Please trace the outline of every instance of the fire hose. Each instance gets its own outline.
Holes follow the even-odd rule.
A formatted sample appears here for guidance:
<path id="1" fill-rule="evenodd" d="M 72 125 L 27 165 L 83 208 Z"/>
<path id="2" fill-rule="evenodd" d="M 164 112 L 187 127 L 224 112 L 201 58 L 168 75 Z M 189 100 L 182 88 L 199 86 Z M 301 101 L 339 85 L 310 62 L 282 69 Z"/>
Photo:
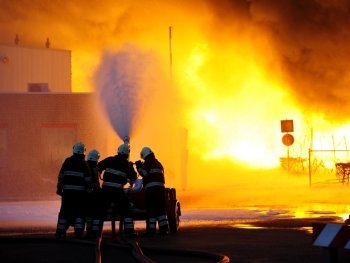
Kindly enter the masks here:
<path id="1" fill-rule="evenodd" d="M 202 251 L 190 250 L 166 249 L 155 248 L 149 247 L 143 247 L 143 249 L 140 247 L 138 242 L 134 240 L 127 240 L 123 239 L 123 240 L 117 243 L 113 242 L 105 242 L 105 245 L 119 247 L 132 248 L 132 255 L 138 262 L 143 263 L 154 263 L 156 262 L 145 255 L 143 251 L 144 250 L 149 252 L 158 253 L 169 255 L 179 256 L 198 257 L 205 258 L 217 263 L 229 263 L 230 259 L 228 256 L 224 255 L 206 252 Z M 96 261 L 96 263 L 103 263 L 100 261 Z M 95 244 L 100 244 L 99 242 Z"/>
<path id="2" fill-rule="evenodd" d="M 139 262 L 142 263 L 156 263 L 145 255 L 144 254 L 137 241 L 131 240 L 125 240 L 125 239 L 119 242 L 120 243 L 105 242 L 106 245 L 113 246 L 119 246 L 117 247 L 123 246 L 126 248 L 131 248 L 132 250 L 131 252 L 133 257 Z M 97 238 L 96 241 L 96 263 L 102 263 L 101 248 L 101 242 L 102 238 Z"/>

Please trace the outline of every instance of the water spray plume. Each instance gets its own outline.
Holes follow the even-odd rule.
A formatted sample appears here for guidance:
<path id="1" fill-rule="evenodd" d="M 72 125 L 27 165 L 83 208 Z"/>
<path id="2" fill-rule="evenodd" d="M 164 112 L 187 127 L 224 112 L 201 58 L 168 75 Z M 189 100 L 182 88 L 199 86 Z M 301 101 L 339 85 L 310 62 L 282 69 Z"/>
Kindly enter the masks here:
<path id="1" fill-rule="evenodd" d="M 105 51 L 102 57 L 101 63 L 95 75 L 95 85 L 103 105 L 113 128 L 121 140 L 129 142 L 130 136 L 134 133 L 135 124 L 141 112 L 142 104 L 142 95 L 144 88 L 145 78 L 150 60 L 149 54 L 142 53 L 135 45 L 125 45 L 123 49 L 117 52 L 109 51 Z"/>
<path id="2" fill-rule="evenodd" d="M 123 140 L 125 142 L 123 143 L 129 144 L 130 142 L 130 137 L 129 136 L 125 136 Z"/>

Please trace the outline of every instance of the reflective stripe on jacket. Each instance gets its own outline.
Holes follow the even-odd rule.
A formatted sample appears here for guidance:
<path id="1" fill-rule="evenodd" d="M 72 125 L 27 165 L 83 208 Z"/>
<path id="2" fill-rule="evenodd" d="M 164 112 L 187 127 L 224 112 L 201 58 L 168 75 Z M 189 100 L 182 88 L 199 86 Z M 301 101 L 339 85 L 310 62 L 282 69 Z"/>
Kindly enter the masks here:
<path id="1" fill-rule="evenodd" d="M 73 154 L 73 155 L 65 159 L 60 170 L 59 174 L 57 187 L 64 190 L 79 190 L 79 191 L 87 189 L 91 183 L 92 178 L 90 170 L 85 160 L 84 159 L 84 155 Z"/>
<path id="2" fill-rule="evenodd" d="M 133 183 L 137 179 L 137 174 L 133 167 L 132 163 L 129 162 L 124 156 L 116 155 L 114 156 L 108 157 L 99 162 L 97 165 L 99 172 L 103 173 L 103 182 L 102 187 L 107 186 L 115 187 L 119 188 L 124 186 L 129 182 Z"/>

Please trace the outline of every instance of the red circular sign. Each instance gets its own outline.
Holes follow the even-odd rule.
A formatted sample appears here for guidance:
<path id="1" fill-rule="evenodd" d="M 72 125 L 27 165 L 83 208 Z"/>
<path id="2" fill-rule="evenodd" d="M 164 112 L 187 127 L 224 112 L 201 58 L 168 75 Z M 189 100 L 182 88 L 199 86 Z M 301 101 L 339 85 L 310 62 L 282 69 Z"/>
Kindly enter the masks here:
<path id="1" fill-rule="evenodd" d="M 285 134 L 284 136 L 283 134 L 282 141 L 285 146 L 291 146 L 294 142 L 294 137 L 290 134 Z"/>

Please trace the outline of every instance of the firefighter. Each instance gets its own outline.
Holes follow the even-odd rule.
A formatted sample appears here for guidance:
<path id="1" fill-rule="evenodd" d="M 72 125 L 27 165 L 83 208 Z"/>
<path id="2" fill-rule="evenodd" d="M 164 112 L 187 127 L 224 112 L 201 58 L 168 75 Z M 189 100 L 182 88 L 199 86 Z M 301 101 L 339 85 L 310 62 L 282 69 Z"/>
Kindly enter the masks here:
<path id="1" fill-rule="evenodd" d="M 124 231 L 127 236 L 132 237 L 136 236 L 134 229 L 134 221 L 131 215 L 130 208 L 130 203 L 127 195 L 124 190 L 124 186 L 128 184 L 133 185 L 137 177 L 137 174 L 133 166 L 133 163 L 129 161 L 130 148 L 127 142 L 118 147 L 117 151 L 117 155 L 108 157 L 99 162 L 97 165 L 99 172 L 103 174 L 102 190 L 101 190 L 103 202 L 103 209 L 106 213 L 113 203 L 114 207 L 113 212 L 113 217 L 115 216 L 115 212 L 118 211 L 121 219 L 124 225 Z"/>
<path id="2" fill-rule="evenodd" d="M 91 238 L 93 239 L 101 236 L 102 226 L 103 221 L 101 219 L 100 203 L 101 195 L 101 189 L 99 179 L 99 174 L 97 166 L 100 157 L 100 153 L 95 148 L 88 153 L 87 158 L 87 162 L 89 167 L 92 174 L 91 188 L 88 191 L 87 209 L 86 220 L 86 234 L 87 238 Z"/>
<path id="3" fill-rule="evenodd" d="M 73 155 L 65 159 L 59 172 L 58 178 L 57 189 L 56 193 L 61 196 L 61 205 L 58 217 L 56 232 L 56 237 L 61 238 L 66 236 L 66 232 L 70 225 L 74 225 L 74 235 L 79 238 L 83 235 L 85 227 L 85 205 L 87 194 L 87 189 L 90 187 L 92 175 L 85 160 L 85 155 L 86 149 L 84 144 L 80 142 L 73 145 Z"/>
<path id="4" fill-rule="evenodd" d="M 141 160 L 135 162 L 137 170 L 140 175 L 143 179 L 143 187 L 145 190 L 145 198 L 147 218 L 146 221 L 146 236 L 153 236 L 156 232 L 156 226 L 158 221 L 159 233 L 162 235 L 167 235 L 169 231 L 169 226 L 166 213 L 165 194 L 165 183 L 164 170 L 162 164 L 156 159 L 155 155 L 149 147 L 143 147 L 141 151 L 140 156 L 144 161 L 143 163 Z"/>

